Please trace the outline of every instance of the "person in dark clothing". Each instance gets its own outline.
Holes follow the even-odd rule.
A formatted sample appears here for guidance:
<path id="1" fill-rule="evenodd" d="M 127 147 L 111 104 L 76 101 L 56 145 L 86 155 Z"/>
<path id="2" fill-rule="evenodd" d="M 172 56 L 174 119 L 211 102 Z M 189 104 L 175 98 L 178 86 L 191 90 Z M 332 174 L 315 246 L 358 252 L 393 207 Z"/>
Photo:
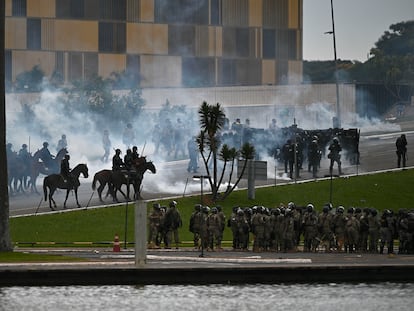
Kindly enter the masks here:
<path id="1" fill-rule="evenodd" d="M 60 169 L 60 173 L 63 178 L 65 182 L 72 183 L 73 183 L 73 180 L 71 172 L 70 163 L 69 164 L 70 157 L 67 153 L 61 162 Z"/>
<path id="2" fill-rule="evenodd" d="M 401 134 L 401 135 L 398 139 L 397 137 L 396 144 L 397 164 L 400 169 L 401 165 L 401 160 L 402 162 L 402 166 L 405 167 L 406 165 L 406 160 L 407 146 L 407 142 L 405 134 Z"/>
<path id="3" fill-rule="evenodd" d="M 317 171 L 319 163 L 320 153 L 318 142 L 315 138 L 309 145 L 308 150 L 308 170 L 311 171 L 312 169 L 312 175 L 315 179 L 317 176 Z"/>
<path id="4" fill-rule="evenodd" d="M 283 145 L 282 150 L 282 156 L 284 164 L 284 171 L 287 175 L 288 171 L 289 160 L 290 154 L 291 145 L 291 141 L 290 139 Z"/>
<path id="5" fill-rule="evenodd" d="M 198 165 L 198 154 L 199 150 L 198 149 L 198 145 L 196 141 L 196 137 L 192 137 L 188 142 L 187 144 L 188 152 L 190 160 L 188 164 L 187 171 L 190 172 L 197 173 Z"/>
<path id="6" fill-rule="evenodd" d="M 131 170 L 132 168 L 133 160 L 132 151 L 131 149 L 127 149 L 126 154 L 124 157 L 124 164 L 127 170 Z"/>
<path id="7" fill-rule="evenodd" d="M 342 148 L 337 138 L 334 138 L 332 143 L 329 147 L 329 151 L 328 157 L 330 160 L 330 165 L 329 170 L 330 168 L 330 174 L 332 174 L 334 163 L 337 162 L 338 168 L 338 172 L 340 176 L 342 174 L 341 165 L 341 157 L 340 153 L 342 150 Z"/>
<path id="8" fill-rule="evenodd" d="M 114 171 L 118 171 L 124 168 L 125 166 L 123 161 L 120 156 L 121 152 L 121 150 L 120 149 L 116 149 L 115 152 L 115 154 L 112 159 L 112 170 Z"/>
<path id="9" fill-rule="evenodd" d="M 43 147 L 44 148 L 40 149 L 40 158 L 44 163 L 47 168 L 50 168 L 52 164 L 52 159 L 53 161 L 54 157 L 50 152 L 48 148 L 49 145 L 47 141 L 43 143 Z"/>

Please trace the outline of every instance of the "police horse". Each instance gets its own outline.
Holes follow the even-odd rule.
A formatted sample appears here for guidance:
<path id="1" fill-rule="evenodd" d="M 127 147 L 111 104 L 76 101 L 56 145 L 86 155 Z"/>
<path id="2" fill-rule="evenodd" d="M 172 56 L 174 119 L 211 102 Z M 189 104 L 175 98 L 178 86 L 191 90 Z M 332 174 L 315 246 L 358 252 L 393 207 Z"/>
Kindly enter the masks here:
<path id="1" fill-rule="evenodd" d="M 30 178 L 29 182 L 32 192 L 38 193 L 36 186 L 37 179 L 40 174 L 45 175 L 58 174 L 60 169 L 60 164 L 66 154 L 68 153 L 66 148 L 61 148 L 53 160 L 52 158 L 47 166 L 43 161 L 40 160 L 41 152 L 40 150 L 36 151 L 33 156 L 31 161 L 30 168 Z"/>
<path id="2" fill-rule="evenodd" d="M 70 190 L 74 190 L 77 206 L 77 207 L 81 207 L 78 201 L 78 196 L 77 192 L 80 185 L 79 178 L 82 173 L 84 178 L 88 178 L 88 168 L 86 164 L 78 164 L 71 172 L 72 176 L 70 180 L 65 181 L 62 175 L 58 174 L 52 174 L 45 177 L 43 181 L 43 187 L 44 197 L 45 201 L 49 199 L 49 206 L 51 210 L 55 210 L 56 206 L 56 203 L 53 198 L 53 195 L 56 189 L 66 189 L 66 195 L 63 207 L 65 210 L 66 204 Z M 51 206 L 53 201 L 53 207 Z"/>
<path id="3" fill-rule="evenodd" d="M 99 181 L 99 186 L 97 190 L 100 201 L 103 202 L 102 193 L 107 184 L 109 189 L 108 192 L 112 195 L 114 202 L 119 202 L 116 195 L 118 191 L 123 195 L 126 200 L 129 200 L 130 185 L 132 184 L 134 189 L 134 199 L 138 199 L 140 196 L 140 189 L 143 179 L 144 173 L 148 170 L 155 174 L 156 172 L 156 168 L 152 161 L 146 161 L 145 156 L 135 161 L 137 162 L 133 163 L 133 170 L 129 171 L 124 170 L 118 171 L 114 171 L 107 169 L 102 170 L 97 172 L 94 176 L 92 184 L 92 189 L 96 191 L 96 185 Z M 122 185 L 127 185 L 127 192 L 126 194 L 121 190 Z"/>

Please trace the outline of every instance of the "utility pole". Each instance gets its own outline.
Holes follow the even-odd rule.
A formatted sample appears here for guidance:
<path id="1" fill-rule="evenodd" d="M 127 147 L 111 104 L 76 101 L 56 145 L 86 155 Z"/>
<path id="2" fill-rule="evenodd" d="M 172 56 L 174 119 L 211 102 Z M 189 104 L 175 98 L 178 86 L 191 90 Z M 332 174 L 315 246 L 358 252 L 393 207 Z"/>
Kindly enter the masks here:
<path id="1" fill-rule="evenodd" d="M 336 123 L 334 120 L 333 124 L 333 128 L 341 128 L 341 117 L 340 108 L 339 95 L 338 74 L 338 65 L 337 58 L 336 43 L 335 26 L 334 19 L 334 15 L 333 0 L 331 0 L 331 12 L 332 26 L 333 44 L 334 52 L 335 72 L 335 76 L 336 96 Z"/>
<path id="2" fill-rule="evenodd" d="M 7 167 L 6 144 L 6 118 L 5 95 L 5 29 L 5 1 L 1 1 L 0 8 L 0 52 L 0 252 L 11 251 L 12 247 L 10 236 L 9 223 L 9 205 L 8 184 Z"/>

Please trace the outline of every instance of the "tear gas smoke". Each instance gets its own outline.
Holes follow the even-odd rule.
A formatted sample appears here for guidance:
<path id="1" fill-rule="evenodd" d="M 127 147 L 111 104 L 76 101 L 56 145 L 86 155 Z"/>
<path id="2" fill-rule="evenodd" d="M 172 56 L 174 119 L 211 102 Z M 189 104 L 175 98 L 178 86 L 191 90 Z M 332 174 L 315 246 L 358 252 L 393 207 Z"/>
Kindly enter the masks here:
<path id="1" fill-rule="evenodd" d="M 109 128 L 100 128 L 96 125 L 106 122 L 97 121 L 97 117 L 86 111 L 75 111 L 68 115 L 62 102 L 57 99 L 59 93 L 43 92 L 38 101 L 30 103 L 33 115 L 28 123 L 27 118 L 22 118 L 24 111 L 24 106 L 17 96 L 8 95 L 6 104 L 7 128 L 7 142 L 12 142 L 14 151 L 18 151 L 23 143 L 28 144 L 32 154 L 42 147 L 43 141 L 49 141 L 49 150 L 56 155 L 56 145 L 62 134 L 67 135 L 68 145 L 72 167 L 79 163 L 87 163 L 90 171 L 89 181 L 97 171 L 111 168 L 112 151 L 106 164 L 101 161 L 104 151 L 102 143 L 102 134 L 105 129 L 109 130 L 112 145 L 112 149 L 120 148 L 124 156 L 126 147 L 122 141 L 122 133 L 126 125 L 121 123 L 113 126 L 107 124 Z M 184 146 L 185 154 L 187 154 L 186 144 L 189 139 L 200 131 L 197 112 L 195 108 L 187 109 L 185 107 L 194 107 L 194 101 L 183 92 L 179 102 L 171 102 L 171 109 L 165 111 L 164 115 L 160 115 L 158 110 L 144 109 L 140 116 L 132 123 L 136 136 L 136 143 L 139 153 L 143 151 L 148 160 L 153 160 L 157 168 L 157 174 L 145 174 L 143 189 L 154 193 L 161 192 L 176 194 L 182 194 L 186 188 L 186 193 L 200 190 L 200 183 L 192 180 L 177 180 L 173 170 L 167 170 L 168 162 L 175 157 L 166 151 L 165 146 L 161 146 L 157 152 L 155 129 L 157 124 L 162 127 L 168 118 L 174 129 L 177 125 L 178 119 L 182 121 L 184 136 L 180 139 Z M 332 127 L 332 119 L 335 115 L 335 104 L 325 103 L 315 103 L 302 107 L 291 105 L 253 106 L 239 107 L 227 107 L 223 104 L 227 116 L 231 123 L 236 118 L 240 118 L 244 124 L 244 119 L 249 119 L 252 127 L 267 129 L 273 118 L 277 119 L 277 123 L 280 127 L 292 125 L 294 121 L 301 129 L 327 129 Z M 359 128 L 362 133 L 377 131 L 400 131 L 399 126 L 383 122 L 379 119 L 361 118 L 355 114 L 347 113 L 343 115 L 342 123 L 343 128 Z M 268 165 L 268 178 L 273 178 L 275 174 L 275 165 Z M 283 170 L 276 168 L 278 178 L 284 178 Z M 179 155 L 178 160 L 188 161 L 187 156 Z M 269 157 L 269 163 L 274 163 L 274 159 Z M 167 136 L 167 140 L 171 138 L 171 131 Z M 264 151 L 269 146 L 263 146 Z M 265 160 L 268 154 L 263 154 Z M 160 99 L 163 103 L 167 99 Z M 199 165 L 203 166 L 200 160 Z"/>

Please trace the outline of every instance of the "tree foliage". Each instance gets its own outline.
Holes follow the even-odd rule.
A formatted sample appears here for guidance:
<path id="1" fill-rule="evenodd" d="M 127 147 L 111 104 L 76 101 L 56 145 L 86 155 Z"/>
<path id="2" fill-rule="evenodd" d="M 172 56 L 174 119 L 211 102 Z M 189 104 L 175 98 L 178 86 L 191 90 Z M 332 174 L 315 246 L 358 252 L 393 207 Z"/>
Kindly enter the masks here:
<path id="1" fill-rule="evenodd" d="M 406 91 L 407 85 L 411 91 L 407 92 L 412 96 L 414 93 L 414 20 L 393 24 L 389 28 L 379 39 L 370 51 L 370 56 L 368 60 L 364 62 L 338 60 L 338 81 L 343 82 L 372 83 L 384 85 L 387 89 L 394 97 L 396 101 L 404 101 L 403 95 L 401 91 L 403 86 Z M 335 65 L 334 61 L 304 61 L 304 80 L 314 82 L 335 82 Z"/>
<path id="2" fill-rule="evenodd" d="M 226 116 L 223 109 L 219 103 L 215 105 L 210 105 L 205 102 L 203 102 L 199 110 L 199 121 L 201 130 L 197 138 L 197 142 L 202 159 L 207 173 L 212 195 L 212 200 L 215 202 L 219 200 L 224 200 L 235 188 L 239 182 L 247 165 L 247 161 L 244 161 L 244 165 L 239 178 L 232 186 L 230 182 L 233 176 L 235 167 L 237 160 L 248 160 L 254 158 L 255 150 L 253 146 L 248 143 L 244 144 L 239 151 L 235 147 L 231 147 L 226 144 L 221 145 L 221 134 L 225 121 Z M 227 182 L 227 187 L 224 193 L 220 193 L 220 187 L 223 183 L 227 169 L 230 169 L 229 178 Z M 221 165 L 221 172 L 218 171 Z"/>

